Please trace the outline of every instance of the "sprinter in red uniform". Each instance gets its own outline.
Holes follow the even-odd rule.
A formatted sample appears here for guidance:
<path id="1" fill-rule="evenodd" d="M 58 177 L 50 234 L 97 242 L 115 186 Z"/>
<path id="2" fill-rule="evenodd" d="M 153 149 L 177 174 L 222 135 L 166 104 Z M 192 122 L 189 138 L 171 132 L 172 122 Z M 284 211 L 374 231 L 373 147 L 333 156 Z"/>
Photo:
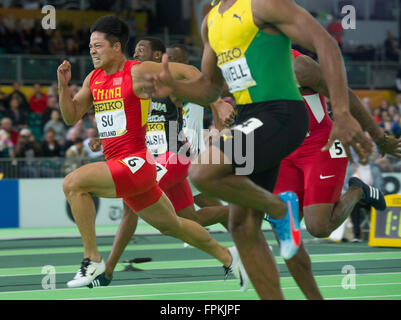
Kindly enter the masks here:
<path id="1" fill-rule="evenodd" d="M 203 227 L 192 221 L 177 217 L 170 202 L 156 183 L 156 169 L 153 156 L 147 151 L 145 141 L 146 127 L 150 101 L 148 96 L 144 91 L 145 82 L 143 78 L 144 73 L 161 72 L 161 64 L 149 62 L 140 63 L 126 60 L 124 53 L 129 34 L 127 25 L 115 16 L 103 16 L 91 27 L 90 52 L 95 69 L 86 78 L 80 91 L 72 99 L 68 89 L 68 83 L 71 78 L 71 64 L 65 60 L 57 70 L 61 111 L 65 122 L 69 125 L 75 124 L 93 105 L 96 113 L 96 119 L 106 161 L 87 164 L 70 173 L 64 180 L 63 189 L 82 237 L 84 248 L 84 257 L 81 267 L 73 279 L 66 284 L 70 287 L 79 287 L 88 285 L 92 280 L 105 271 L 105 265 L 97 249 L 95 227 L 95 209 L 91 195 L 112 198 L 121 197 L 139 217 L 165 234 L 178 238 L 210 254 L 223 263 L 224 267 L 235 274 L 240 278 L 246 276 L 237 252 L 234 248 L 227 249 L 216 242 Z M 194 68 L 179 64 L 170 64 L 175 78 L 189 79 L 200 73 Z"/>
<path id="2" fill-rule="evenodd" d="M 310 58 L 292 49 L 294 60 L 294 69 L 299 86 L 309 113 L 309 130 L 306 138 L 300 147 L 281 162 L 279 174 L 274 191 L 277 195 L 285 190 L 291 190 L 297 194 L 299 201 L 300 220 L 304 217 L 307 230 L 315 237 L 326 237 L 346 220 L 355 205 L 362 199 L 368 202 L 378 210 L 383 210 L 386 206 L 383 193 L 375 188 L 377 197 L 371 197 L 370 188 L 361 181 L 353 178 L 349 181 L 350 187 L 347 192 L 341 197 L 348 160 L 343 146 L 339 141 L 335 141 L 330 151 L 321 152 L 322 147 L 327 143 L 333 123 L 328 114 L 324 96 L 329 97 L 327 86 L 322 76 L 319 65 Z M 350 110 L 352 114 L 358 121 L 363 129 L 369 132 L 374 141 L 379 147 L 382 154 L 387 153 L 399 157 L 400 140 L 385 136 L 384 132 L 375 122 L 353 91 L 349 89 L 350 105 Z M 297 254 L 291 259 L 286 261 L 289 270 L 307 298 L 312 299 L 318 299 L 322 298 L 312 274 L 310 258 L 302 244 Z"/>

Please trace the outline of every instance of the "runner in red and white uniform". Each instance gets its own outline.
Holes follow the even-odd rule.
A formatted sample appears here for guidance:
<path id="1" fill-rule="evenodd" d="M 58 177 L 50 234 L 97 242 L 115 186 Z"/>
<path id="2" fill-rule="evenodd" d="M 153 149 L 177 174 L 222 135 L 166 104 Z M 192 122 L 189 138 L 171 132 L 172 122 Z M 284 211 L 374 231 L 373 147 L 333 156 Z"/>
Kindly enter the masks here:
<path id="1" fill-rule="evenodd" d="M 189 158 L 177 154 L 176 148 L 180 146 L 178 133 L 181 129 L 178 124 L 180 123 L 178 107 L 181 103 L 175 99 L 168 97 L 160 99 L 152 99 L 152 110 L 149 114 L 146 140 L 148 149 L 156 158 L 157 175 L 156 179 L 159 186 L 170 200 L 178 216 L 195 221 L 204 226 L 220 222 L 226 223 L 228 215 L 228 207 L 220 206 L 215 206 L 203 209 L 195 213 L 194 202 L 191 188 L 187 178 L 189 166 L 191 162 Z M 113 244 L 113 248 L 106 262 L 105 272 L 97 276 L 87 287 L 91 288 L 101 286 L 108 286 L 111 282 L 115 268 L 122 254 L 132 237 L 137 227 L 138 217 L 132 213 L 131 208 L 124 201 L 123 216 Z M 146 36 L 137 43 L 134 54 L 134 59 L 142 62 L 146 61 L 161 62 L 161 56 L 167 50 L 160 39 Z M 92 150 L 100 149 L 100 144 L 96 140 L 91 142 Z M 220 103 L 219 107 L 224 108 Z"/>
<path id="2" fill-rule="evenodd" d="M 70 287 L 87 286 L 94 279 L 105 271 L 105 265 L 97 248 L 95 228 L 95 209 L 91 195 L 112 198 L 121 197 L 139 217 L 165 234 L 178 238 L 210 254 L 223 263 L 227 272 L 233 272 L 239 277 L 246 277 L 237 252 L 235 248 L 227 249 L 216 242 L 205 229 L 195 222 L 177 217 L 171 203 L 156 183 L 156 169 L 154 158 L 146 149 L 145 138 L 150 101 L 144 91 L 146 82 L 142 74 L 159 72 L 163 69 L 160 64 L 149 62 L 140 63 L 126 60 L 124 53 L 129 34 L 128 26 L 115 16 L 104 16 L 96 21 L 91 28 L 90 51 L 95 69 L 86 78 L 80 91 L 72 99 L 68 89 L 68 83 L 71 78 L 71 64 L 65 60 L 57 70 L 59 88 L 60 106 L 65 122 L 69 125 L 75 124 L 94 104 L 96 115 L 96 120 L 106 161 L 87 164 L 70 173 L 64 180 L 63 188 L 82 238 L 84 249 L 84 257 L 81 267 L 73 279 L 66 284 Z M 175 78 L 191 78 L 199 75 L 199 71 L 188 66 L 177 64 L 171 64 Z"/>
<path id="3" fill-rule="evenodd" d="M 315 237 L 327 237 L 348 217 L 356 203 L 362 198 L 378 208 L 383 209 L 385 205 L 383 194 L 378 189 L 377 199 L 369 198 L 369 187 L 355 180 L 350 181 L 350 187 L 345 195 L 341 197 L 348 160 L 344 148 L 339 141 L 335 141 L 330 151 L 321 152 L 322 147 L 328 142 L 333 122 L 327 113 L 325 98 L 329 96 L 326 84 L 322 77 L 319 65 L 310 58 L 298 52 L 293 49 L 294 69 L 299 86 L 309 113 L 309 128 L 307 136 L 301 146 L 281 162 L 279 175 L 274 191 L 277 194 L 286 190 L 291 190 L 297 194 L 299 201 L 301 220 L 304 216 L 307 230 Z M 381 152 L 400 157 L 400 152 L 396 150 L 400 145 L 400 140 L 385 136 L 383 130 L 379 128 L 356 95 L 349 88 L 350 108 L 353 115 L 359 122 L 364 130 L 368 131 L 373 139 L 379 146 Z M 291 259 L 286 261 L 289 270 L 305 295 L 309 299 L 322 299 L 321 295 L 312 274 L 310 257 L 302 244 L 297 254 Z"/>

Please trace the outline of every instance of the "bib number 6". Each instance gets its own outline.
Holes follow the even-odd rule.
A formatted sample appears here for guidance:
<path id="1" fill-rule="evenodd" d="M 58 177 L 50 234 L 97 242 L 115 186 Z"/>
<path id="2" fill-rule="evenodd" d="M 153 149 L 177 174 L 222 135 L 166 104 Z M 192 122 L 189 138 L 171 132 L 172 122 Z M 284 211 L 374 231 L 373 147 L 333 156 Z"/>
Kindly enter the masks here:
<path id="1" fill-rule="evenodd" d="M 139 157 L 129 157 L 122 160 L 129 168 L 133 174 L 134 174 L 142 167 L 145 162 L 145 160 Z"/>

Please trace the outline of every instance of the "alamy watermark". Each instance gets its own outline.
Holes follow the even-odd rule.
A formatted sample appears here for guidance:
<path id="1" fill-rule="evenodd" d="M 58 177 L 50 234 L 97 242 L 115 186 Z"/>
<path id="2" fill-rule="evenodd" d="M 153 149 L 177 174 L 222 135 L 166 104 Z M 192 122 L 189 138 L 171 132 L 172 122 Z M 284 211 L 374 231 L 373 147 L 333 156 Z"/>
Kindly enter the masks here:
<path id="1" fill-rule="evenodd" d="M 56 29 L 56 10 L 54 6 L 50 5 L 46 5 L 42 7 L 41 13 L 46 15 L 42 18 L 41 22 L 42 28 L 46 30 L 51 29 Z"/>
<path id="2" fill-rule="evenodd" d="M 351 289 L 352 290 L 356 289 L 356 270 L 354 266 L 350 265 L 344 265 L 342 269 L 342 274 L 347 274 L 343 277 L 341 285 L 343 289 L 347 290 Z"/>
<path id="3" fill-rule="evenodd" d="M 50 265 L 47 265 L 43 267 L 41 273 L 46 275 L 42 278 L 41 284 L 43 289 L 46 290 L 55 290 L 56 288 L 56 270 L 54 266 Z"/>
<path id="4" fill-rule="evenodd" d="M 344 15 L 345 15 L 342 19 L 341 23 L 344 30 L 352 29 L 356 29 L 356 10 L 354 6 L 350 5 L 345 5 L 347 6 L 342 7 L 341 13 Z"/>

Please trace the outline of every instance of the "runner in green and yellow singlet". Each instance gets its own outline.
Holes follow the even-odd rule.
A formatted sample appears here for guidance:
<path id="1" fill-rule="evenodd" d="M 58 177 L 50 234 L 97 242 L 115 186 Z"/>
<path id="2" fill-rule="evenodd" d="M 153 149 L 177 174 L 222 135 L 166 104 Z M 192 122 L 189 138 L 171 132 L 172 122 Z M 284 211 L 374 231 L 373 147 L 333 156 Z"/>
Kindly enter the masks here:
<path id="1" fill-rule="evenodd" d="M 163 57 L 164 71 L 157 76 L 151 76 L 144 90 L 158 96 L 172 93 L 180 99 L 200 104 L 209 103 L 217 98 L 226 82 L 237 103 L 238 115 L 234 126 L 222 134 L 219 145 L 211 145 L 201 156 L 200 164 L 191 165 L 190 175 L 193 182 L 202 192 L 230 203 L 230 230 L 248 274 L 260 298 L 265 299 L 282 299 L 283 295 L 280 288 L 278 270 L 261 230 L 261 225 L 264 211 L 269 214 L 271 223 L 279 238 L 281 255 L 286 261 L 296 254 L 301 244 L 298 215 L 298 202 L 295 194 L 288 192 L 276 196 L 272 194 L 281 160 L 294 151 L 302 142 L 306 135 L 308 126 L 308 114 L 297 87 L 292 67 L 291 48 L 291 39 L 308 49 L 317 53 L 330 94 L 334 120 L 329 140 L 323 150 L 328 150 L 336 139 L 340 140 L 347 151 L 351 145 L 363 162 L 371 152 L 372 145 L 355 119 L 351 116 L 348 105 L 347 82 L 342 58 L 337 43 L 313 17 L 291 0 L 220 0 L 205 18 L 202 27 L 204 50 L 202 61 L 202 74 L 198 79 L 190 81 L 175 81 L 170 76 L 167 56 Z M 216 158 L 219 154 L 219 162 L 202 164 L 202 159 Z"/>

